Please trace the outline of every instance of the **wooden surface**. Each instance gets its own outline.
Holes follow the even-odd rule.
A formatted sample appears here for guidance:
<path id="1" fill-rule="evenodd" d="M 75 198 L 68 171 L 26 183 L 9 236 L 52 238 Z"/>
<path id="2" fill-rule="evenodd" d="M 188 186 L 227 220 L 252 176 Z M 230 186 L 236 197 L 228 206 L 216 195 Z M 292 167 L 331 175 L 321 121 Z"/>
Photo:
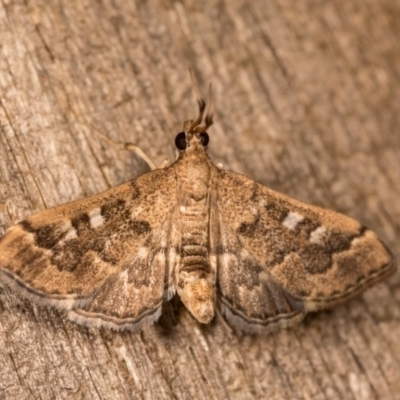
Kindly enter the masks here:
<path id="1" fill-rule="evenodd" d="M 211 159 L 295 198 L 349 214 L 377 232 L 400 259 L 400 5 L 392 0 L 314 1 L 178 1 L 39 1 L 19 2 L 11 0 L 0 2 L 0 234 L 11 225 L 34 212 L 107 189 L 146 171 L 145 163 L 132 154 L 111 147 L 92 132 L 95 126 L 114 140 L 136 142 L 158 165 L 167 157 L 174 160 L 173 140 L 183 121 L 196 115 L 196 106 L 187 69 L 192 66 L 205 93 L 209 81 L 215 86 L 215 126 L 209 130 Z M 158 325 L 133 334 L 83 328 L 67 321 L 62 313 L 37 307 L 0 287 L 0 399 L 400 399 L 400 278 L 399 273 L 357 299 L 330 312 L 313 315 L 295 329 L 264 337 L 238 334 L 218 318 L 208 327 L 201 327 L 180 304 L 168 305 Z"/>

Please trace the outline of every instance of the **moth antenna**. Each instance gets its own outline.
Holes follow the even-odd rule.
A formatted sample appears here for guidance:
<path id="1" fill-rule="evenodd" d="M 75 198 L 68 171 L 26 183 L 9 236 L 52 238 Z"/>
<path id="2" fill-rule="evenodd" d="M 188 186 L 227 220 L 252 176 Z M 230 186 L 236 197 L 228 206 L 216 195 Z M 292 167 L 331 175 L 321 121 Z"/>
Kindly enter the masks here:
<path id="1" fill-rule="evenodd" d="M 192 84 L 193 89 L 195 92 L 199 108 L 199 114 L 196 120 L 192 122 L 188 129 L 188 132 L 193 132 L 195 127 L 199 125 L 202 121 L 206 105 L 205 101 L 201 93 L 196 80 L 194 76 L 193 71 L 191 68 L 189 68 Z"/>
<path id="2" fill-rule="evenodd" d="M 210 84 L 209 87 L 208 102 L 209 100 L 209 107 L 204 120 L 205 124 L 206 125 L 198 126 L 194 127 L 194 132 L 205 132 L 213 123 L 214 104 L 213 100 L 212 89 L 212 84 Z"/>

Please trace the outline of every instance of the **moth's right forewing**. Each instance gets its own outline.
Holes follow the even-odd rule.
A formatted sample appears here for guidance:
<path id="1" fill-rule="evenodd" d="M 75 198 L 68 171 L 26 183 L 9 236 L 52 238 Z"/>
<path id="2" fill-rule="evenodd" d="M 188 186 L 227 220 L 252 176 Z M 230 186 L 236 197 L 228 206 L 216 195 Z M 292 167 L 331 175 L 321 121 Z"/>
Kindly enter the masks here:
<path id="1" fill-rule="evenodd" d="M 166 248 L 173 247 L 174 254 L 179 253 L 175 240 L 172 246 L 167 236 L 176 206 L 176 183 L 174 171 L 168 168 L 153 171 L 129 182 L 94 196 L 46 210 L 28 218 L 9 230 L 0 241 L 0 280 L 10 286 L 23 295 L 41 304 L 50 304 L 60 308 L 68 309 L 89 307 L 95 299 L 101 299 L 102 292 L 107 291 L 107 301 L 111 306 L 104 311 L 114 318 L 127 318 L 132 321 L 141 316 L 134 313 L 149 313 L 152 307 L 158 307 L 173 280 L 170 276 L 178 258 L 168 252 Z M 128 294 L 120 289 L 128 286 L 135 289 L 129 300 L 135 301 L 135 308 L 130 309 L 123 297 Z"/>

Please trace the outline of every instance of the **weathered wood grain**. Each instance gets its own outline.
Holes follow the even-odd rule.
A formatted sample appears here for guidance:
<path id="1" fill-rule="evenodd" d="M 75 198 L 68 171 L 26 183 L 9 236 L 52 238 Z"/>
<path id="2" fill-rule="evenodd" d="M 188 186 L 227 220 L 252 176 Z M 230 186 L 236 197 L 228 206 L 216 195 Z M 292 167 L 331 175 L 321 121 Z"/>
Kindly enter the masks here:
<path id="1" fill-rule="evenodd" d="M 204 90 L 211 80 L 215 87 L 216 123 L 210 131 L 210 154 L 214 161 L 301 200 L 341 211 L 363 222 L 377 232 L 399 258 L 400 227 L 400 5 L 390 0 L 272 2 L 239 0 L 230 2 L 157 1 L 101 2 L 40 1 L 18 2 L 10 0 L 0 3 L 0 233 L 20 219 L 42 209 L 93 194 L 145 172 L 147 166 L 133 154 L 114 149 L 94 135 L 92 125 L 116 140 L 136 142 L 159 165 L 165 158 L 174 159 L 173 140 L 183 121 L 197 113 L 187 68 L 192 66 Z M 179 305 L 167 307 L 159 324 L 138 333 L 118 333 L 84 328 L 66 321 L 60 312 L 37 307 L 0 288 L 0 399 L 189 399 L 391 399 L 400 398 L 400 302 L 399 273 L 360 298 L 331 312 L 312 316 L 296 329 L 265 337 L 235 334 L 219 317 L 210 327 L 203 328 Z"/>

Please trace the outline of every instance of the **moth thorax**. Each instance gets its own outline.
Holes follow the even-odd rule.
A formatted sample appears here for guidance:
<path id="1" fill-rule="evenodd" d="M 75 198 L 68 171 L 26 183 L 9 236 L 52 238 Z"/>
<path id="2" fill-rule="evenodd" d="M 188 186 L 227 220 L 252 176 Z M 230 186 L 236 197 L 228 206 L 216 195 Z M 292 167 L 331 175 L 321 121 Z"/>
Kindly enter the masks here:
<path id="1" fill-rule="evenodd" d="M 214 285 L 206 279 L 198 279 L 185 284 L 182 289 L 178 289 L 178 293 L 182 301 L 186 307 L 197 320 L 201 323 L 207 324 L 210 323 L 214 316 L 214 308 L 215 300 Z"/>

